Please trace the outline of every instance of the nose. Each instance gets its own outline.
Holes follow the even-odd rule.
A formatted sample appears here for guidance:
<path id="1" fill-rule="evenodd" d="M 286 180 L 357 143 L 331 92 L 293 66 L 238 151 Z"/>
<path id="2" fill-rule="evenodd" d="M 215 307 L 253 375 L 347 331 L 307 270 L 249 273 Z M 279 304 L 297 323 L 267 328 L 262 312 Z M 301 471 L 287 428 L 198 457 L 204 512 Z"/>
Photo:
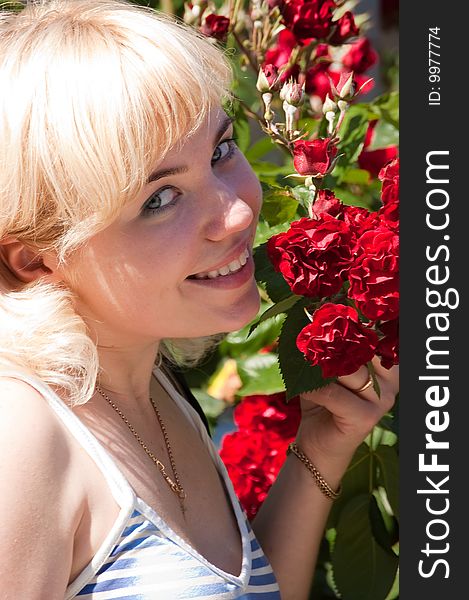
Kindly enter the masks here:
<path id="1" fill-rule="evenodd" d="M 217 180 L 216 187 L 211 189 L 210 196 L 210 200 L 207 204 L 207 219 L 205 225 L 205 234 L 207 238 L 213 241 L 219 241 L 233 234 L 247 229 L 252 224 L 255 217 L 254 207 L 248 198 L 243 199 L 235 187 L 225 182 Z"/>

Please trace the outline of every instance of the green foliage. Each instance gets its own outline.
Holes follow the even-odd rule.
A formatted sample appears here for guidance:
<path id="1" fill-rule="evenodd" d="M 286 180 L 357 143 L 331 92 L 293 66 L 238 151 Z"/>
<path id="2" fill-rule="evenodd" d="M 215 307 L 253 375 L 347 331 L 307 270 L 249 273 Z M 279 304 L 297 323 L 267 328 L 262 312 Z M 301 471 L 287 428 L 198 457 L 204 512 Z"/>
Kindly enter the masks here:
<path id="1" fill-rule="evenodd" d="M 266 245 L 265 243 L 255 248 L 254 258 L 256 273 L 256 279 L 260 282 L 264 283 L 267 294 L 272 302 L 278 302 L 291 296 L 291 290 L 281 274 L 275 271 L 271 262 L 268 257 L 267 252 Z"/>
<path id="2" fill-rule="evenodd" d="M 334 574 L 334 580 L 343 598 L 350 600 L 375 600 L 379 598 L 386 598 L 394 582 L 398 564 L 398 557 L 391 551 L 385 550 L 376 540 L 373 534 L 372 519 L 379 519 L 375 498 L 367 494 L 359 494 L 349 501 L 341 513 L 337 526 L 337 534 L 332 559 Z"/>
<path id="3" fill-rule="evenodd" d="M 309 321 L 304 311 L 305 303 L 303 298 L 292 306 L 284 323 L 282 329 L 282 334 L 279 340 L 279 357 L 280 367 L 286 390 L 287 400 L 300 393 L 317 389 L 334 380 L 331 379 L 323 379 L 320 368 L 312 365 L 306 361 L 303 355 L 298 349 L 296 345 L 296 339 L 300 330 L 309 323 Z"/>
<path id="4" fill-rule="evenodd" d="M 288 189 L 277 187 L 271 187 L 265 190 L 263 197 L 262 215 L 266 222 L 272 226 L 278 225 L 293 220 L 296 214 L 298 203 L 293 194 Z"/>
<path id="5" fill-rule="evenodd" d="M 246 396 L 254 394 L 271 394 L 284 391 L 284 384 L 280 372 L 276 353 L 263 353 L 250 356 L 237 362 L 238 372 L 243 385 L 238 392 L 238 396 Z"/>
<path id="6" fill-rule="evenodd" d="M 367 106 L 358 104 L 350 107 L 346 114 L 340 132 L 341 141 L 338 146 L 339 155 L 342 155 L 338 164 L 343 167 L 355 163 L 360 153 L 363 148 L 363 144 L 369 121 L 369 112 Z"/>

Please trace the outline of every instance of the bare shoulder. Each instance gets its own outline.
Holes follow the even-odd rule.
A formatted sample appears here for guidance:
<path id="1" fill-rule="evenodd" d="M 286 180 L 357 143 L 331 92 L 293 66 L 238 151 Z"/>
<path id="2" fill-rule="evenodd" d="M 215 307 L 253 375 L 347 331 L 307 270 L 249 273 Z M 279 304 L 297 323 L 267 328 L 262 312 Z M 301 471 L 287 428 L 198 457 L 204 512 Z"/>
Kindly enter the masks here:
<path id="1" fill-rule="evenodd" d="M 49 472 L 60 471 L 60 467 L 63 462 L 63 452 L 66 448 L 67 438 L 60 423 L 46 401 L 39 392 L 26 383 L 17 379 L 1 377 L 0 382 L 0 442 L 1 448 L 0 457 L 3 467 L 9 471 L 12 467 L 16 476 L 21 476 L 23 469 L 17 469 L 22 459 L 27 459 L 32 462 L 24 465 L 26 471 L 31 470 L 28 465 L 40 465 Z"/>
<path id="2" fill-rule="evenodd" d="M 0 583 L 0 598 L 62 598 L 69 577 L 73 548 L 74 534 L 80 518 L 83 499 L 79 481 L 75 480 L 70 440 L 61 423 L 40 393 L 23 381 L 1 377 L 0 382 L 0 476 L 1 480 L 0 507 L 0 518 L 3 534 L 0 549 L 0 572 L 5 574 Z"/>

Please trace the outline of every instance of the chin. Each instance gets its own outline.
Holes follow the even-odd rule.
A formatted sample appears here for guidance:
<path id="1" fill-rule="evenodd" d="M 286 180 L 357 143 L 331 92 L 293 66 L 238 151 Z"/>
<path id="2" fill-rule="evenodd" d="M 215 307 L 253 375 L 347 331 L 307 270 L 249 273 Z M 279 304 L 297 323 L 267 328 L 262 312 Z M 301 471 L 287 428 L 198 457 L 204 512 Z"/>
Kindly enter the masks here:
<path id="1" fill-rule="evenodd" d="M 241 329 L 252 321 L 258 314 L 260 307 L 260 298 L 257 286 L 254 286 L 253 290 L 244 298 L 242 302 L 237 303 L 229 312 L 225 314 L 226 320 L 226 324 L 224 328 L 217 333 L 227 332 L 225 333 L 236 331 Z"/>

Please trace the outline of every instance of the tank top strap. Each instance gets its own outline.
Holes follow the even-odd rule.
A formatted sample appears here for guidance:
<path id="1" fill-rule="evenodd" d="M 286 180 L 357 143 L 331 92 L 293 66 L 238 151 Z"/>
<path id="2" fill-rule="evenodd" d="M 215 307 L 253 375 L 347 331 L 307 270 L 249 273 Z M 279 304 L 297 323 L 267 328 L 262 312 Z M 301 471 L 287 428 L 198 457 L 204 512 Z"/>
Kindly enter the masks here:
<path id="1" fill-rule="evenodd" d="M 134 504 L 135 495 L 131 487 L 111 457 L 92 433 L 80 420 L 66 403 L 56 394 L 52 388 L 33 375 L 20 371 L 1 369 L 0 377 L 6 377 L 20 380 L 26 383 L 36 390 L 47 402 L 50 407 L 71 434 L 89 455 L 102 473 L 118 505 L 122 508 L 128 508 Z"/>

